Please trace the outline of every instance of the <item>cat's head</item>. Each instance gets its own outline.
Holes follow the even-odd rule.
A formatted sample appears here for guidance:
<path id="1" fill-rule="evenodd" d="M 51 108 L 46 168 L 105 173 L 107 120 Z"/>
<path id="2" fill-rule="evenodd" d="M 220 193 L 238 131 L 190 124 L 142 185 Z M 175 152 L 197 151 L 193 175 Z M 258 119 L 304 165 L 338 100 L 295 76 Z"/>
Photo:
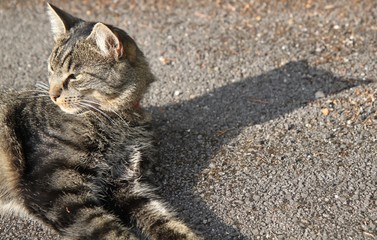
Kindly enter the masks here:
<path id="1" fill-rule="evenodd" d="M 67 113 L 79 113 L 89 111 L 95 108 L 105 111 L 117 111 L 131 108 L 140 101 L 150 83 L 154 81 L 154 77 L 143 55 L 132 38 L 125 32 L 118 28 L 98 22 L 87 22 L 75 17 L 48 3 L 47 11 L 50 19 L 55 45 L 48 61 L 49 81 L 49 92 L 51 100 Z"/>

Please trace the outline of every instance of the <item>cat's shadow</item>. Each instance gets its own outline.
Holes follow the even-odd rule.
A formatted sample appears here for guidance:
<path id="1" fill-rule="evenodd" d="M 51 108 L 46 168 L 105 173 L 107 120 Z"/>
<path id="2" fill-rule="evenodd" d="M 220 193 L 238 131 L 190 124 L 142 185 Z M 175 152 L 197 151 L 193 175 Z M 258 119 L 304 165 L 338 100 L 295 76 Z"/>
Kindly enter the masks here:
<path id="1" fill-rule="evenodd" d="M 162 195 L 179 210 L 182 217 L 201 231 L 206 239 L 233 239 L 249 239 L 241 234 L 240 230 L 224 223 L 194 191 L 199 179 L 199 175 L 210 163 L 214 155 L 220 147 L 226 144 L 240 133 L 244 127 L 263 123 L 281 116 L 307 104 L 316 99 L 316 95 L 325 95 L 334 94 L 357 85 L 369 83 L 368 81 L 358 80 L 347 80 L 335 77 L 332 73 L 312 67 L 305 61 L 296 61 L 255 77 L 250 77 L 217 89 L 206 95 L 181 103 L 164 106 L 163 108 L 151 107 L 147 109 L 153 113 L 159 141 L 160 155 L 159 164 L 157 168 Z"/>

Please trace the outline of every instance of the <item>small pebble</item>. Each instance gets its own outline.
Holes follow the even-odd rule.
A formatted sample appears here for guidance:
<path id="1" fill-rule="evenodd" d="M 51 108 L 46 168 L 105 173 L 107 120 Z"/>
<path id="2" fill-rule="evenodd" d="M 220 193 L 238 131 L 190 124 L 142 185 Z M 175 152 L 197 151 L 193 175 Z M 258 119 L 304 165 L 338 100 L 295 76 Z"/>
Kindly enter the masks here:
<path id="1" fill-rule="evenodd" d="M 315 93 L 315 98 L 318 99 L 326 97 L 325 96 L 324 92 L 320 90 Z"/>
<path id="2" fill-rule="evenodd" d="M 326 116 L 329 115 L 330 111 L 328 108 L 324 108 L 322 109 L 321 110 L 322 114 Z"/>
<path id="3" fill-rule="evenodd" d="M 175 91 L 174 92 L 174 96 L 178 96 L 182 94 L 182 92 L 178 90 L 177 90 Z"/>

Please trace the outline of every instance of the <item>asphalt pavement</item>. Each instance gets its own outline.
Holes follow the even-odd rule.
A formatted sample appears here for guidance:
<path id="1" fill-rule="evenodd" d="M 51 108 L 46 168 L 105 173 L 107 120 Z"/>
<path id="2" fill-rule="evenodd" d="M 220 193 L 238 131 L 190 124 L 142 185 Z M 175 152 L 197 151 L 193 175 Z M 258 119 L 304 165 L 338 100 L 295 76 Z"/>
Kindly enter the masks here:
<path id="1" fill-rule="evenodd" d="M 51 2 L 83 19 L 101 21 L 122 27 L 134 38 L 149 60 L 152 69 L 159 80 L 153 84 L 142 104 L 153 114 L 160 152 L 156 180 L 160 186 L 160 192 L 177 210 L 180 216 L 210 240 L 245 239 L 377 239 L 377 233 L 377 37 L 377 2 L 373 0 L 305 1 L 203 1 L 166 0 L 124 1 L 117 0 L 73 1 L 62 0 Z M 52 46 L 52 38 L 43 0 L 10 1 L 0 1 L 0 75 L 2 88 L 31 89 L 37 81 L 47 81 L 47 58 Z M 34 221 L 14 216 L 0 215 L 0 239 L 60 239 L 57 235 Z"/>

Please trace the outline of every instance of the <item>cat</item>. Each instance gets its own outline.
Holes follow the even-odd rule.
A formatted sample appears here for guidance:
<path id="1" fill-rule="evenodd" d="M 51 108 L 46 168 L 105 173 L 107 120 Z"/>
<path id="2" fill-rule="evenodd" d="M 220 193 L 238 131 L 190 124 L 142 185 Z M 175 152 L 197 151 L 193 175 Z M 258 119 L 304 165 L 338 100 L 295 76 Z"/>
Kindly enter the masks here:
<path id="1" fill-rule="evenodd" d="M 51 24 L 55 44 L 48 61 L 48 83 L 39 83 L 39 89 L 34 92 L 0 92 L 0 204 L 3 209 L 26 214 L 49 226 L 68 239 L 158 239 L 195 240 L 203 238 L 179 219 L 169 205 L 156 194 L 152 179 L 155 150 L 150 116 L 140 107 L 139 103 L 149 86 L 155 79 L 143 54 L 133 39 L 125 32 L 117 27 L 98 22 L 88 22 L 78 18 L 48 3 L 47 10 Z"/>

